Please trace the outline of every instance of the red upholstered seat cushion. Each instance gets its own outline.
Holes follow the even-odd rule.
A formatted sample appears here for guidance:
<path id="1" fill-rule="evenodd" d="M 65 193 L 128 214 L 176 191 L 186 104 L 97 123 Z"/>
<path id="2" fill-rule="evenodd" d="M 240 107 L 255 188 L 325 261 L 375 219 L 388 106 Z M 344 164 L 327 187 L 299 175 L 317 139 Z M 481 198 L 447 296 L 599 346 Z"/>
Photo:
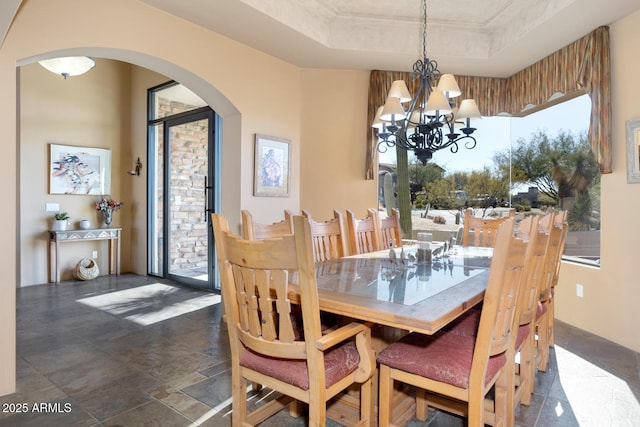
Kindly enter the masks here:
<path id="1" fill-rule="evenodd" d="M 481 311 L 476 309 L 471 309 L 466 313 L 458 318 L 445 328 L 446 332 L 467 336 L 474 337 L 477 335 L 481 313 Z"/>
<path id="2" fill-rule="evenodd" d="M 459 318 L 446 328 L 444 332 L 455 334 L 472 337 L 477 336 L 481 311 L 476 310 L 471 310 Z M 518 333 L 516 339 L 516 348 L 519 348 L 528 335 L 530 330 L 529 325 L 523 325 L 518 328 Z"/>
<path id="3" fill-rule="evenodd" d="M 309 377 L 306 360 L 283 359 L 265 356 L 246 349 L 240 357 L 240 365 L 295 386 L 305 390 L 309 390 Z M 329 387 L 338 381 L 356 370 L 360 360 L 354 341 L 349 341 L 324 353 L 326 386 Z"/>
<path id="4" fill-rule="evenodd" d="M 547 309 L 547 305 L 545 303 L 539 302 L 538 303 L 538 307 L 536 313 L 536 320 L 540 319 L 545 312 L 546 314 Z"/>
<path id="5" fill-rule="evenodd" d="M 521 325 L 518 329 L 516 340 L 515 349 L 519 349 L 522 344 L 525 340 L 529 334 L 530 330 L 530 326 L 528 325 Z"/>
<path id="6" fill-rule="evenodd" d="M 473 354 L 475 343 L 475 338 L 451 333 L 442 333 L 432 336 L 428 336 L 415 333 L 411 333 L 384 349 L 377 357 L 379 363 L 427 378 L 446 383 L 462 388 L 468 388 Z M 503 354 L 490 357 L 485 378 L 485 386 L 506 363 L 506 356 Z"/>

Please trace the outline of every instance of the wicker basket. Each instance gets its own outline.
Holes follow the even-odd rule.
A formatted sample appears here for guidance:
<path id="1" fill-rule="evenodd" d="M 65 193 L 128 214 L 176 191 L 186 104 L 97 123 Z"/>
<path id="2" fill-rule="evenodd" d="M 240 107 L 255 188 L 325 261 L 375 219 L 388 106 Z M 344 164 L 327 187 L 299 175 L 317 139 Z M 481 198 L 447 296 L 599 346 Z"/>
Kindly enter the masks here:
<path id="1" fill-rule="evenodd" d="M 94 259 L 84 258 L 77 263 L 75 270 L 76 277 L 80 280 L 91 280 L 99 276 L 99 269 L 97 264 Z"/>

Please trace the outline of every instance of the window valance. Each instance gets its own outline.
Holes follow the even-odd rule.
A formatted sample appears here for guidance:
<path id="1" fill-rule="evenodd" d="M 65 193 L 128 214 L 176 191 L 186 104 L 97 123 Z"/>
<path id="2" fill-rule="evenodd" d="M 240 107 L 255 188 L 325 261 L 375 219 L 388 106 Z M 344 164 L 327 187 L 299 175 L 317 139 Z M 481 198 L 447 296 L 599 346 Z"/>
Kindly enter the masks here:
<path id="1" fill-rule="evenodd" d="M 542 106 L 549 102 L 555 94 L 571 95 L 579 93 L 587 93 L 590 97 L 592 105 L 588 138 L 603 175 L 612 172 L 611 134 L 611 120 L 610 57 L 609 28 L 603 25 L 590 33 L 508 78 L 498 78 L 471 76 L 456 76 L 460 88 L 465 98 L 474 98 L 483 116 L 493 116 L 503 113 L 514 115 L 522 114 L 524 108 L 531 105 Z M 373 179 L 375 175 L 375 164 L 377 145 L 377 131 L 370 126 L 378 106 L 383 105 L 389 88 L 394 80 L 403 79 L 407 82 L 410 92 L 415 93 L 415 83 L 408 72 L 397 72 L 374 70 L 370 76 L 368 111 L 368 140 L 366 158 L 366 179 Z"/>

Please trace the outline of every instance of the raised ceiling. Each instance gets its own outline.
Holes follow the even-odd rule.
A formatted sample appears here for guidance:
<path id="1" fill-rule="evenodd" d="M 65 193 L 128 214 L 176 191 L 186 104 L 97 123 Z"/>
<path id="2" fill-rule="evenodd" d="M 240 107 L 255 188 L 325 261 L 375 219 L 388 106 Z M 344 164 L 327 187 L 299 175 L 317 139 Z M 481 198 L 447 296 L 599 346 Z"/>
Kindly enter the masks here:
<path id="1" fill-rule="evenodd" d="M 409 70 L 412 64 L 421 54 L 421 0 L 140 0 L 146 3 L 301 67 L 353 69 Z M 428 0 L 427 52 L 429 57 L 438 61 L 441 71 L 459 74 L 504 77 L 511 75 L 602 25 L 607 25 L 640 8 L 639 0 Z"/>

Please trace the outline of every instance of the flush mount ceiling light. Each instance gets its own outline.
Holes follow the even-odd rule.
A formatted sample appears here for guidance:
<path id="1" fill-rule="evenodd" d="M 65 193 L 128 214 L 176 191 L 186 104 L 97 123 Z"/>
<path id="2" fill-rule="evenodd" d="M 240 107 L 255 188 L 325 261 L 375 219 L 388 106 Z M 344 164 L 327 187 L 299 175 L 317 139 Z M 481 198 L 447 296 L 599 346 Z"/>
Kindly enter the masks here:
<path id="1" fill-rule="evenodd" d="M 378 129 L 378 151 L 385 152 L 389 146 L 413 151 L 418 159 L 425 165 L 434 152 L 449 147 L 453 153 L 458 152 L 458 143 L 464 140 L 466 149 L 475 148 L 476 140 L 471 134 L 477 129 L 471 127 L 470 119 L 482 118 L 474 99 L 464 99 L 458 107 L 452 99 L 462 94 L 452 74 L 441 74 L 437 67 L 436 61 L 430 60 L 427 55 L 426 43 L 427 37 L 427 1 L 423 0 L 422 8 L 423 16 L 422 37 L 423 57 L 413 64 L 412 77 L 419 79 L 416 92 L 412 98 L 404 80 L 393 81 L 384 106 L 379 107 L 372 126 Z M 407 108 L 403 107 L 402 103 L 410 103 Z M 460 124 L 461 128 L 455 128 Z"/>
<path id="2" fill-rule="evenodd" d="M 75 76 L 80 75 L 88 71 L 95 66 L 95 61 L 88 57 L 78 56 L 76 57 L 62 57 L 43 60 L 39 61 L 39 64 L 55 74 L 62 75 L 65 79 L 70 76 Z"/>

